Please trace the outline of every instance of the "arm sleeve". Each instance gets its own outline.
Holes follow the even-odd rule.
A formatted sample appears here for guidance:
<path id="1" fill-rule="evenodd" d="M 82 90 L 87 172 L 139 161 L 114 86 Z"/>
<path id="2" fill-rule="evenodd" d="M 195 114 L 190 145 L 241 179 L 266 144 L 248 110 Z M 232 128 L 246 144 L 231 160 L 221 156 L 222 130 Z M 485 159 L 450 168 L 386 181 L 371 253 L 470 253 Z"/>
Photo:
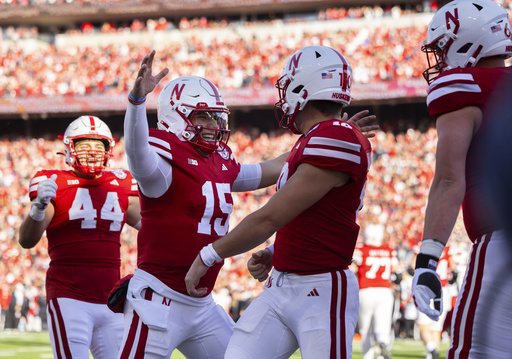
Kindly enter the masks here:
<path id="1" fill-rule="evenodd" d="M 172 181 L 172 168 L 171 164 L 156 153 L 148 143 L 149 135 L 149 129 L 147 120 L 145 103 L 140 105 L 134 105 L 129 102 L 125 117 L 124 128 L 125 146 L 130 172 L 137 181 L 143 194 L 148 197 L 157 198 L 164 194 L 170 186 Z"/>
<path id="2" fill-rule="evenodd" d="M 258 189 L 261 181 L 262 174 L 262 170 L 260 164 L 256 163 L 257 164 L 241 164 L 239 173 L 233 184 L 232 191 L 237 192 L 252 191 Z"/>

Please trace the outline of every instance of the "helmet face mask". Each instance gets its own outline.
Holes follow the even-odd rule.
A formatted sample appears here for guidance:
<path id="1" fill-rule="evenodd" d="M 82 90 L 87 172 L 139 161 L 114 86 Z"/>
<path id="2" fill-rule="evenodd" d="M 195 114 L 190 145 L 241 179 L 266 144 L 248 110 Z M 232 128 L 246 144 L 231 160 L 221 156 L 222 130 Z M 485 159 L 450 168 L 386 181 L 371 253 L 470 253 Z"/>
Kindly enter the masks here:
<path id="1" fill-rule="evenodd" d="M 346 107 L 352 99 L 350 92 L 352 83 L 351 68 L 346 59 L 337 51 L 331 48 L 323 46 L 308 46 L 296 52 L 287 62 L 281 74 L 275 85 L 279 92 L 279 101 L 274 105 L 277 121 L 281 127 L 286 128 L 297 134 L 302 133 L 296 128 L 295 121 L 298 112 L 304 108 L 309 100 L 324 100 L 342 103 Z"/>
<path id="2" fill-rule="evenodd" d="M 476 65 L 480 58 L 496 56 L 508 57 L 512 55 L 511 27 L 507 12 L 499 5 L 490 0 L 475 0 L 469 1 L 455 0 L 442 7 L 434 16 L 428 27 L 427 37 L 421 49 L 427 55 L 428 67 L 422 74 L 429 85 L 441 72 L 458 67 L 470 67 Z"/>
<path id="3" fill-rule="evenodd" d="M 230 134 L 228 127 L 228 113 L 221 111 L 201 110 L 203 109 L 197 108 L 190 116 L 189 123 L 183 133 L 183 137 L 194 146 L 206 154 L 210 154 L 216 151 L 222 151 L 226 147 Z"/>
<path id="4" fill-rule="evenodd" d="M 229 112 L 216 86 L 205 78 L 194 76 L 183 76 L 168 83 L 161 92 L 158 99 L 158 128 L 175 134 L 180 140 L 188 142 L 205 154 L 210 154 L 216 151 L 221 151 L 226 147 L 230 133 L 228 126 L 228 118 Z"/>
<path id="5" fill-rule="evenodd" d="M 423 75 L 429 84 L 444 70 L 449 66 L 446 63 L 443 59 L 446 57 L 446 53 L 449 46 L 445 46 L 442 50 L 438 44 L 439 39 L 437 39 L 432 43 L 423 45 L 421 49 L 425 54 L 427 59 L 428 66 L 426 70 L 424 70 Z"/>
<path id="6" fill-rule="evenodd" d="M 72 122 L 67 128 L 63 137 L 65 148 L 66 163 L 83 176 L 89 178 L 93 178 L 100 175 L 105 170 L 112 155 L 112 150 L 115 144 L 108 126 L 96 116 L 81 116 Z M 103 149 L 101 149 L 93 142 L 84 147 L 84 140 L 102 141 Z"/>

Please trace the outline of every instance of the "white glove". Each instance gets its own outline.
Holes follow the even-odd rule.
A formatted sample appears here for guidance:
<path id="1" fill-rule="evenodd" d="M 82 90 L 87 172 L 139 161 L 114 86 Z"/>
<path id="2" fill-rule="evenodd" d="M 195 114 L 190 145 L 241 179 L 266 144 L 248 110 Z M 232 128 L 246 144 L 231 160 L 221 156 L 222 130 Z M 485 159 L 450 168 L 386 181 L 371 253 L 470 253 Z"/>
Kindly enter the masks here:
<path id="1" fill-rule="evenodd" d="M 427 315 L 432 320 L 438 321 L 443 311 L 442 288 L 441 282 L 438 275 L 434 270 L 426 268 L 416 268 L 412 285 L 412 295 L 414 303 L 418 310 Z M 434 303 L 434 308 L 430 307 L 430 302 L 432 299 Z"/>
<path id="2" fill-rule="evenodd" d="M 37 191 L 37 195 L 36 200 L 32 202 L 31 209 L 29 215 L 34 221 L 39 222 L 44 219 L 45 211 L 51 199 L 52 198 L 56 197 L 56 194 L 58 186 L 55 181 L 58 175 L 54 174 L 48 179 L 42 180 L 38 185 Z"/>

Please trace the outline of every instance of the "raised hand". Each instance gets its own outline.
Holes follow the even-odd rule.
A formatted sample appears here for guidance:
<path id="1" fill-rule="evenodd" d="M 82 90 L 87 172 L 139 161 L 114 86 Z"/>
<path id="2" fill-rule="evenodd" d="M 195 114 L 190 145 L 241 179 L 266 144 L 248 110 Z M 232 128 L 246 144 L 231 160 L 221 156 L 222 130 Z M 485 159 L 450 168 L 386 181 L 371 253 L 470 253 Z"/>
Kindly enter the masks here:
<path id="1" fill-rule="evenodd" d="M 155 49 L 148 55 L 146 55 L 142 61 L 136 80 L 131 93 L 134 98 L 144 98 L 148 93 L 152 92 L 161 79 L 167 75 L 170 69 L 165 68 L 156 75 L 153 76 L 152 71 L 153 62 L 155 54 Z"/>
<path id="2" fill-rule="evenodd" d="M 38 209 L 43 210 L 47 207 L 51 199 L 56 197 L 56 193 L 59 186 L 55 182 L 58 175 L 54 174 L 48 179 L 46 179 L 39 182 L 37 190 L 37 197 L 34 204 Z"/>
<path id="3" fill-rule="evenodd" d="M 248 261 L 247 266 L 249 271 L 252 276 L 260 282 L 264 281 L 268 278 L 270 270 L 272 269 L 272 260 L 273 256 L 271 250 L 265 249 L 252 254 L 252 257 Z"/>
<path id="4" fill-rule="evenodd" d="M 370 125 L 368 124 L 376 120 L 376 115 L 369 115 L 368 117 L 369 110 L 364 110 L 357 113 L 347 120 L 347 122 L 358 127 L 360 131 L 364 133 L 367 138 L 375 137 L 375 131 L 379 130 L 379 125 Z M 343 118 L 345 121 L 348 115 L 344 112 Z"/>

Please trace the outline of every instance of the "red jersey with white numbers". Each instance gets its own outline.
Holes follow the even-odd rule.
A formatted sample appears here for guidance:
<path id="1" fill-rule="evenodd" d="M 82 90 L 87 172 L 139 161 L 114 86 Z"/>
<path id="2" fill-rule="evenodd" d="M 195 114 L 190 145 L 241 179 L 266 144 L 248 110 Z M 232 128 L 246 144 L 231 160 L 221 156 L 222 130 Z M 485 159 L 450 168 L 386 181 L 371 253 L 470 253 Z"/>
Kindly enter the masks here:
<path id="1" fill-rule="evenodd" d="M 391 285 L 391 271 L 392 265 L 396 264 L 397 260 L 395 251 L 388 246 L 371 246 L 364 244 L 355 248 L 354 260 L 358 266 L 358 280 L 360 289 L 375 287 L 380 287 L 389 288 Z"/>
<path id="2" fill-rule="evenodd" d="M 312 274 L 347 269 L 351 262 L 360 226 L 356 222 L 357 215 L 362 203 L 367 174 L 371 160 L 371 146 L 368 140 L 360 131 L 344 121 L 331 120 L 315 125 L 306 135 L 299 138 L 288 157 L 279 178 L 277 186 L 278 191 L 293 176 L 300 164 L 307 163 L 327 170 L 343 172 L 351 178 L 345 185 L 331 189 L 325 196 L 280 229 L 276 235 L 273 263 L 277 271 L 304 274 Z"/>
<path id="3" fill-rule="evenodd" d="M 480 146 L 485 130 L 492 119 L 490 113 L 491 109 L 489 103 L 510 103 L 509 93 L 505 91 L 500 91 L 500 87 L 512 81 L 512 67 L 503 68 L 468 67 L 470 68 L 456 68 L 442 73 L 428 88 L 427 105 L 430 115 L 436 119 L 443 114 L 455 111 L 468 106 L 475 106 L 480 107 L 483 113 L 483 121 L 478 131 L 474 135 L 466 159 L 466 191 L 462 207 L 465 227 L 469 237 L 472 241 L 486 233 L 497 229 L 496 221 L 485 208 L 488 208 L 486 201 L 485 187 L 483 183 L 483 177 L 480 172 L 480 166 L 483 162 Z"/>
<path id="4" fill-rule="evenodd" d="M 216 240 L 228 231 L 229 219 L 233 206 L 231 188 L 240 171 L 240 165 L 234 158 L 229 147 L 221 152 L 215 152 L 207 157 L 200 155 L 191 144 L 179 140 L 176 135 L 161 130 L 149 129 L 149 143 L 157 153 L 170 162 L 172 166 L 172 182 L 165 194 L 157 198 L 148 198 L 140 191 L 142 223 L 138 236 L 138 267 L 156 277 L 175 291 L 188 295 L 184 279 L 187 272 L 202 247 Z M 222 261 L 211 267 L 199 283 L 198 287 L 207 287 L 210 292 L 213 288 L 218 272 L 222 266 Z"/>
<path id="5" fill-rule="evenodd" d="M 56 197 L 51 200 L 55 209 L 53 218 L 46 230 L 49 255 L 51 260 L 46 279 L 47 300 L 59 297 L 70 298 L 93 303 L 106 304 L 109 293 L 120 277 L 120 234 L 126 219 L 126 213 L 129 203 L 129 196 L 138 196 L 136 182 L 128 172 L 122 170 L 106 171 L 97 179 L 86 179 L 79 176 L 73 171 L 51 170 L 43 170 L 36 173 L 30 183 L 29 195 L 31 199 L 37 198 L 38 183 L 42 180 L 50 178 L 53 174 L 57 175 L 56 183 L 58 187 Z"/>

